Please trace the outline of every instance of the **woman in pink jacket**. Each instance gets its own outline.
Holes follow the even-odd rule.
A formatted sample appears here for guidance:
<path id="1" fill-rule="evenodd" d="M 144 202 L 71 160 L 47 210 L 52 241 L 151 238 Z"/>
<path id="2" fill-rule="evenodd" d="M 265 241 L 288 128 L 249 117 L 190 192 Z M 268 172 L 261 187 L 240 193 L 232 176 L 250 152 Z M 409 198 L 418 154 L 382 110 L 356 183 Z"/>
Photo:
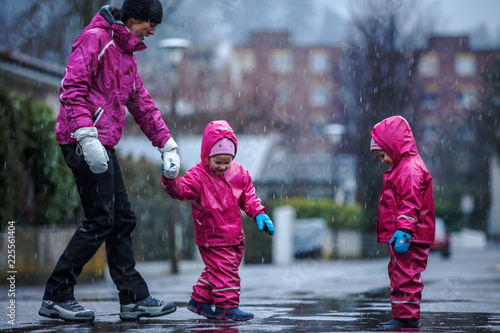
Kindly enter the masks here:
<path id="1" fill-rule="evenodd" d="M 144 38 L 154 34 L 156 26 L 162 22 L 163 10 L 159 0 L 125 0 L 121 9 L 104 6 L 79 36 L 74 43 L 60 88 L 60 112 L 57 119 L 55 135 L 68 165 L 74 174 L 85 216 L 83 223 L 76 231 L 48 280 L 39 314 L 51 318 L 59 318 L 70 321 L 94 321 L 94 312 L 86 309 L 75 300 L 74 287 L 83 267 L 105 241 L 110 274 L 119 292 L 120 318 L 125 320 L 164 315 L 177 309 L 173 302 L 166 303 L 150 296 L 147 284 L 135 268 L 131 234 L 136 224 L 136 218 L 131 208 L 114 147 L 121 138 L 125 121 L 125 107 L 130 112 L 144 133 L 161 152 L 169 175 L 176 176 L 179 169 L 179 158 L 176 152 L 177 146 L 159 112 L 140 78 L 134 53 L 145 49 Z"/>
<path id="2" fill-rule="evenodd" d="M 240 280 L 238 269 L 243 257 L 245 235 L 242 228 L 241 208 L 249 217 L 256 219 L 258 229 L 267 231 L 270 235 L 274 235 L 274 226 L 255 191 L 250 175 L 244 167 L 234 160 L 237 150 L 237 142 L 234 132 L 225 120 L 209 122 L 204 131 L 201 147 L 201 161 L 194 166 L 182 177 L 172 177 L 164 172 L 161 178 L 164 190 L 174 199 L 183 200 L 191 200 L 195 237 L 195 242 L 198 246 L 203 261 L 206 266 L 197 282 L 193 287 L 191 299 L 188 304 L 188 309 L 196 313 L 211 319 L 249 320 L 253 318 L 253 314 L 239 310 Z M 210 306 L 215 303 L 215 312 Z"/>
<path id="3" fill-rule="evenodd" d="M 380 197 L 377 226 L 377 237 L 379 242 L 388 242 L 390 252 L 390 261 L 388 269 L 391 285 L 391 290 L 390 294 L 393 316 L 391 321 L 379 323 L 380 326 L 403 327 L 419 327 L 421 293 L 423 289 L 421 274 L 426 268 L 430 246 L 434 243 L 435 231 L 435 215 L 432 182 L 432 178 L 417 150 L 416 144 L 410 127 L 406 120 L 398 115 L 386 119 L 375 125 L 371 133 L 372 139 L 370 150 L 390 167 L 383 175 L 383 185 Z"/>

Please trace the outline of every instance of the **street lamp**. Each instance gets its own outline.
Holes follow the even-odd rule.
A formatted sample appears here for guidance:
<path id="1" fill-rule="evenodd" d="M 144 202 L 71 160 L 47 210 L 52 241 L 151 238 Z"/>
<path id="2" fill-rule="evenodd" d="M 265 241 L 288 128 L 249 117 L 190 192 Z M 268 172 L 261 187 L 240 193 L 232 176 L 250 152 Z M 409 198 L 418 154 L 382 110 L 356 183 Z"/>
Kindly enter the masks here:
<path id="1" fill-rule="evenodd" d="M 337 147 L 341 141 L 343 136 L 345 132 L 345 126 L 341 124 L 334 123 L 325 125 L 324 129 L 324 133 L 329 139 L 331 143 L 332 182 L 337 174 L 335 171 L 339 171 L 334 169 L 335 161 L 335 156 Z M 335 201 L 338 203 L 342 203 L 344 200 L 344 184 L 338 183 L 339 187 L 338 191 L 334 195 Z"/>
<path id="2" fill-rule="evenodd" d="M 177 116 L 176 111 L 178 83 L 178 66 L 181 62 L 183 57 L 183 52 L 186 48 L 190 47 L 191 43 L 189 40 L 178 38 L 169 38 L 159 41 L 158 48 L 167 50 L 166 57 L 167 55 L 167 61 L 171 69 L 171 87 L 172 91 L 171 100 L 171 111 L 170 118 L 173 125 L 170 129 L 171 135 L 172 137 L 176 137 Z M 178 263 L 178 254 L 176 242 L 177 225 L 176 218 L 181 215 L 178 214 L 176 204 L 172 205 L 169 227 L 169 246 L 171 257 L 171 272 L 175 274 L 179 272 Z"/>
<path id="3" fill-rule="evenodd" d="M 171 87 L 172 91 L 171 102 L 171 120 L 173 124 L 171 131 L 173 137 L 175 137 L 177 116 L 176 111 L 176 106 L 178 97 L 177 93 L 178 89 L 178 67 L 181 62 L 183 58 L 183 51 L 191 46 L 191 42 L 189 40 L 180 38 L 167 38 L 159 41 L 157 45 L 159 49 L 167 49 L 166 55 L 166 59 L 171 69 Z"/>

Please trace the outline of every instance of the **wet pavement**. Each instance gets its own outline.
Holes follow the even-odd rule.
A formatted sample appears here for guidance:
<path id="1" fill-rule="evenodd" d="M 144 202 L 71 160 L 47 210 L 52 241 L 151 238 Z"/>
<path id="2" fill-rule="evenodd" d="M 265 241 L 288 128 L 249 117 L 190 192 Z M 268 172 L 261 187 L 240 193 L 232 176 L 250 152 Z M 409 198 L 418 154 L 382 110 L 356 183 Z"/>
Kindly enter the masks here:
<path id="1" fill-rule="evenodd" d="M 86 307 L 95 311 L 97 320 L 91 324 L 74 324 L 42 317 L 37 314 L 43 292 L 43 287 L 16 287 L 15 325 L 8 324 L 9 300 L 6 287 L 2 287 L 0 298 L 0 330 L 7 332 L 272 332 L 355 332 L 388 331 L 377 327 L 377 322 L 391 319 L 387 270 L 388 257 L 368 260 L 336 260 L 332 261 L 310 260 L 298 261 L 288 266 L 262 265 L 245 265 L 241 267 L 242 288 L 241 305 L 242 310 L 254 313 L 256 319 L 246 322 L 237 322 L 209 320 L 192 313 L 186 309 L 192 287 L 201 271 L 201 263 L 185 262 L 181 264 L 181 274 L 176 275 L 166 274 L 168 263 L 139 263 L 138 268 L 148 282 L 152 295 L 161 299 L 174 301 L 178 307 L 177 311 L 164 317 L 146 318 L 136 322 L 121 322 L 118 316 L 119 306 L 114 285 L 109 281 L 77 285 L 76 298 Z M 500 249 L 498 244 L 483 250 L 462 250 L 454 252 L 449 260 L 445 260 L 437 253 L 431 253 L 426 271 L 423 276 L 425 286 L 421 308 L 421 327 L 417 329 L 400 329 L 396 331 L 417 332 L 500 332 Z"/>

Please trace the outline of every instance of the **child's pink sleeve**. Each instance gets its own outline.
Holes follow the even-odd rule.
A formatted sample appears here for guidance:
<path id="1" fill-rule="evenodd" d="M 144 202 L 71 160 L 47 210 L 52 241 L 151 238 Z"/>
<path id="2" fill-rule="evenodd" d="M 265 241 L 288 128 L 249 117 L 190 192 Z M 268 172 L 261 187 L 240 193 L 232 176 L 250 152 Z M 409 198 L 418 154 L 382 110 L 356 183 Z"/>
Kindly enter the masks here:
<path id="1" fill-rule="evenodd" d="M 240 202 L 240 206 L 243 211 L 250 217 L 254 219 L 258 215 L 266 212 L 266 208 L 262 205 L 261 200 L 257 195 L 255 191 L 255 188 L 252 182 L 251 176 L 249 174 L 247 170 L 244 170 L 245 174 L 244 179 L 244 183 L 245 181 L 242 198 Z"/>
<path id="2" fill-rule="evenodd" d="M 177 177 L 174 179 L 168 179 L 163 175 L 161 176 L 161 180 L 164 191 L 170 196 L 174 199 L 185 201 L 194 199 L 198 197 L 200 192 L 199 187 L 195 177 L 188 171 L 185 176 L 181 177 Z"/>

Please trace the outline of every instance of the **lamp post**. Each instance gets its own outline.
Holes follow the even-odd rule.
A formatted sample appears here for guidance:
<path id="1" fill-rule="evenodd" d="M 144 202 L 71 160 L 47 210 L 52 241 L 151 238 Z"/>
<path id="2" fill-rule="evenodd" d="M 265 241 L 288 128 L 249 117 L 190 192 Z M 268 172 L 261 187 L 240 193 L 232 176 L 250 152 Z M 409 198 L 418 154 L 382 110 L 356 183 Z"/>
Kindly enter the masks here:
<path id="1" fill-rule="evenodd" d="M 172 137 L 176 137 L 177 117 L 176 107 L 178 96 L 178 67 L 183 57 L 183 51 L 192 44 L 189 40 L 177 38 L 167 38 L 158 42 L 158 48 L 167 50 L 166 54 L 166 58 L 171 70 L 171 110 L 170 117 L 172 125 L 170 129 L 171 135 Z M 172 204 L 170 212 L 170 220 L 168 233 L 169 235 L 169 248 L 171 256 L 171 272 L 176 275 L 179 271 L 178 264 L 178 255 L 176 237 L 177 224 L 175 219 L 181 214 L 178 214 L 178 210 L 175 204 Z"/>
<path id="2" fill-rule="evenodd" d="M 329 124 L 325 126 L 324 130 L 324 134 L 328 137 L 331 143 L 331 147 L 332 175 L 332 183 L 334 182 L 335 172 L 334 166 L 335 162 L 335 156 L 337 147 L 341 141 L 343 136 L 345 132 L 345 126 L 341 124 L 333 123 L 334 124 Z M 339 195 L 344 193 L 339 192 L 337 196 L 333 192 L 333 196 L 336 202 L 343 201 L 343 197 Z M 339 184 L 340 191 L 344 191 L 343 184 Z"/>
<path id="3" fill-rule="evenodd" d="M 177 118 L 176 107 L 178 96 L 177 94 L 178 90 L 178 67 L 183 58 L 183 51 L 187 48 L 191 46 L 191 42 L 187 39 L 175 38 L 169 38 L 158 41 L 158 48 L 167 50 L 166 55 L 166 59 L 171 69 L 171 111 L 171 120 L 173 124 L 171 131 L 174 137 L 176 133 L 176 124 Z"/>

